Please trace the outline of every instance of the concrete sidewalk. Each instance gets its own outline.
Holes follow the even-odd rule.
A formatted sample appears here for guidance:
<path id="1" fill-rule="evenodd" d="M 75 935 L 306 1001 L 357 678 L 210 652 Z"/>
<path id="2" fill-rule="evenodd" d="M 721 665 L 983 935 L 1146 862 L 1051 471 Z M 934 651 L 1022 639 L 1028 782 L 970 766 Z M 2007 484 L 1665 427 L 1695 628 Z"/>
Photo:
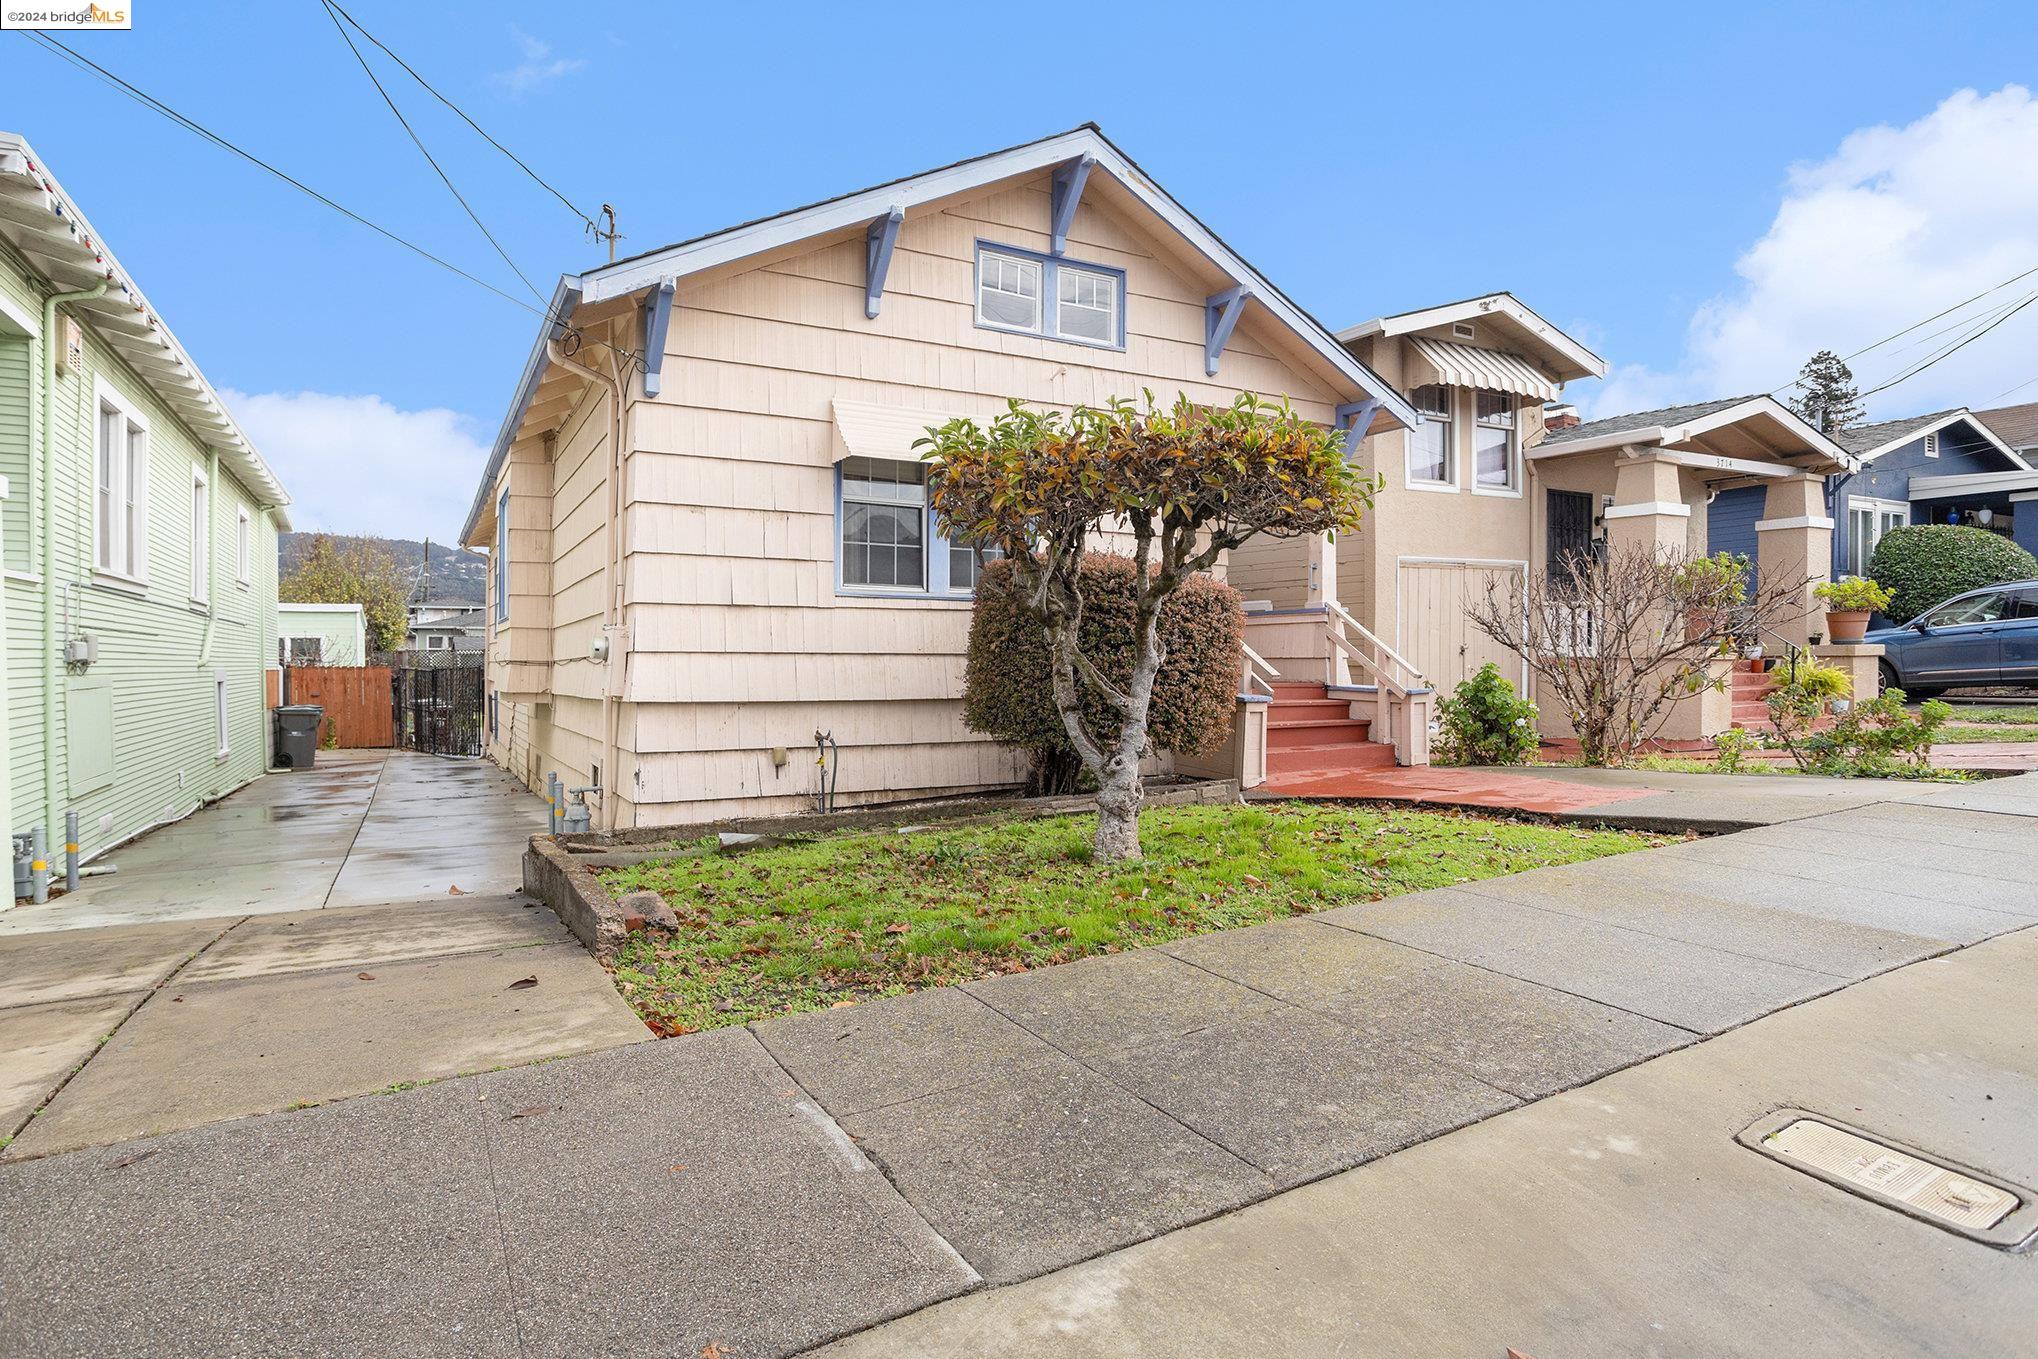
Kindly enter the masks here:
<path id="1" fill-rule="evenodd" d="M 604 972 L 548 913 L 514 892 L 527 835 L 543 825 L 543 805 L 485 764 L 390 752 L 347 752 L 309 772 L 277 775 L 117 852 L 119 875 L 89 880 L 79 893 L 0 913 L 0 1136 L 15 1135 L 3 1154 L 19 1159 L 470 1072 L 648 1039 Z"/>
<path id="2" fill-rule="evenodd" d="M 1729 837 L 1431 892 L 1011 977 L 99 1148 L 0 1168 L 0 1295 L 25 1301 L 0 1313 L 0 1353 L 156 1352 L 579 1354 L 721 1347 L 744 1358 L 792 1353 L 957 1294 L 1045 1274 L 1202 1221 L 1465 1127 L 1507 1127 L 1515 1109 L 1885 971 L 2038 922 L 2038 777 L 1906 791 L 1906 798 Z M 1536 1171 L 1503 1213 L 1448 1196 L 1368 1225 L 1355 1250 L 1396 1231 L 1430 1242 L 1460 1214 L 1471 1231 L 1541 1240 L 1539 1211 L 1588 1236 L 1593 1202 L 1542 1205 L 1534 1187 L 1568 1188 Z M 1993 983 L 1971 991 L 1981 1022 L 2011 1036 L 2029 1033 L 2030 996 Z M 1937 1077 L 1964 1060 L 1904 1041 L 1878 1059 Z M 1965 1100 L 2000 1089 L 1992 1063 L 1922 1098 Z M 1438 1267 L 1388 1241 L 1389 1277 L 1426 1277 Z M 1980 1163 L 2021 1176 L 2025 1162 L 1976 1143 Z M 1947 1267 L 1940 1289 L 1997 1284 Z M 1809 1077 L 1790 1098 L 1841 1099 Z M 1257 1337 L 1282 1336 L 1283 1312 L 1268 1310 Z M 1619 1148 L 1567 1139 L 1558 1157 Z M 1576 1257 L 1611 1270 L 1612 1243 Z M 1647 1130 L 1701 1116 L 1683 1106 Z M 1935 1003 L 1967 1006 L 1957 985 Z"/>
<path id="3" fill-rule="evenodd" d="M 1694 1359 L 1857 1359 L 1861 1356 L 2005 1356 L 2033 1353 L 2038 1281 L 2034 1260 L 1956 1237 L 1774 1162 L 1735 1142 L 1734 1135 L 1779 1107 L 1814 1111 L 2031 1188 L 2038 1180 L 2038 939 L 2027 932 L 1895 973 L 1220 1219 L 1016 1286 L 961 1299 L 820 1351 L 829 1359 L 949 1355 L 1118 1359 L 1220 1354 L 1396 1359 L 1417 1355 L 1690 1356 Z"/>

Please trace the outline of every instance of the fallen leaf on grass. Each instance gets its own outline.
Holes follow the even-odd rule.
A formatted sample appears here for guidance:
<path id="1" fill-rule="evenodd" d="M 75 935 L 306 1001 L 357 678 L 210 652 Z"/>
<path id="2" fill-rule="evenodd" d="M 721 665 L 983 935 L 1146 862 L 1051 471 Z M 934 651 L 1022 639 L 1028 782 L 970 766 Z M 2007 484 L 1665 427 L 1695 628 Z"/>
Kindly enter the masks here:
<path id="1" fill-rule="evenodd" d="M 516 990 L 529 989 L 538 985 L 538 978 L 534 975 L 517 980 L 510 984 L 507 989 Z"/>
<path id="2" fill-rule="evenodd" d="M 357 974 L 358 979 L 365 981 L 371 981 L 376 979 L 375 974 L 363 971 Z"/>
<path id="3" fill-rule="evenodd" d="M 527 1106 L 512 1112 L 508 1117 L 512 1120 L 540 1117 L 552 1112 L 550 1106 Z"/>
<path id="4" fill-rule="evenodd" d="M 887 935 L 902 935 L 910 932 L 910 925 L 905 922 L 895 922 L 886 926 L 883 932 Z"/>

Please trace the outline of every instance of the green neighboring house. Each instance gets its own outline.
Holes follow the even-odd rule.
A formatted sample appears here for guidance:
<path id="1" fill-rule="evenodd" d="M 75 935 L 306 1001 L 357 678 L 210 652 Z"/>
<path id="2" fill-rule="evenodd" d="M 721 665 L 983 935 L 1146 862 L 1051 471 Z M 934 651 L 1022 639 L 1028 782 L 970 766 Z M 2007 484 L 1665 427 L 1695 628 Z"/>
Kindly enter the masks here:
<path id="1" fill-rule="evenodd" d="M 0 817 L 16 834 L 44 825 L 58 859 L 66 809 L 81 813 L 81 850 L 87 858 L 237 789 L 266 772 L 269 751 L 267 669 L 276 663 L 276 540 L 289 498 L 195 365 L 41 159 L 22 138 L 0 131 L 0 567 L 4 567 L 4 687 L 0 691 L 0 756 L 8 775 L 0 791 Z"/>
<path id="2" fill-rule="evenodd" d="M 282 665 L 362 666 L 368 662 L 364 605 L 357 603 L 280 603 L 278 609 L 276 658 Z"/>

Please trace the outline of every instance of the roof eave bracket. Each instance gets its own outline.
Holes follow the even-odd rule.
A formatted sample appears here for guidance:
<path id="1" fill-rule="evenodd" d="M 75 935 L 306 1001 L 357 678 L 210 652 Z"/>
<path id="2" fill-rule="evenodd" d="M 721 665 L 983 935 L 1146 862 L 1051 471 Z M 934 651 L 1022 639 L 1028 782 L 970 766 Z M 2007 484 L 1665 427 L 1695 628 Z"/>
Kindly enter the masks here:
<path id="1" fill-rule="evenodd" d="M 872 221 L 866 229 L 866 319 L 877 319 L 886 280 L 904 215 L 903 209 L 893 206 L 887 214 Z"/>
<path id="2" fill-rule="evenodd" d="M 1218 374 L 1220 358 L 1239 320 L 1245 301 L 1252 296 L 1251 291 L 1241 284 L 1206 299 L 1206 376 L 1214 377 Z"/>
<path id="3" fill-rule="evenodd" d="M 1086 154 L 1054 168 L 1051 184 L 1050 254 L 1059 257 L 1065 252 L 1067 237 L 1089 175 L 1095 164 L 1095 156 Z"/>
<path id="4" fill-rule="evenodd" d="M 1337 405 L 1334 412 L 1334 422 L 1338 428 L 1349 431 L 1343 452 L 1348 459 L 1357 454 L 1358 446 L 1367 436 L 1367 432 L 1380 403 L 1378 397 L 1369 397 L 1361 401 Z"/>
<path id="5" fill-rule="evenodd" d="M 663 363 L 676 289 L 674 280 L 666 280 L 650 293 L 645 302 L 645 348 L 643 378 L 643 392 L 646 399 L 660 395 Z"/>

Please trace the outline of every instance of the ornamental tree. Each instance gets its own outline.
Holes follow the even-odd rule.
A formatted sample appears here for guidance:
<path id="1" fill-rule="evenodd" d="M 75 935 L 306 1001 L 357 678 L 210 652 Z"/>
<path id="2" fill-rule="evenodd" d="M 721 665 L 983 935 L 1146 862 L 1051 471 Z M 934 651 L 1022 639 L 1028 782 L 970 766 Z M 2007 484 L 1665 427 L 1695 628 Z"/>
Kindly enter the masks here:
<path id="1" fill-rule="evenodd" d="M 1167 655 L 1158 624 L 1163 606 L 1189 579 L 1255 536 L 1300 537 L 1354 528 L 1370 503 L 1375 484 L 1346 463 L 1341 433 L 1302 421 L 1289 407 L 1244 394 L 1228 407 L 1202 407 L 1183 395 L 1164 406 L 1148 390 L 1141 405 L 1115 398 L 1103 408 L 1078 406 L 1068 413 L 1030 409 L 1017 400 L 986 426 L 963 418 L 932 430 L 918 445 L 932 464 L 927 482 L 938 523 L 950 540 L 1002 551 L 1011 564 L 1020 604 L 1046 635 L 1052 698 L 1071 745 L 1098 787 L 1097 860 L 1108 862 L 1139 857 L 1138 814 L 1144 797 L 1139 762 L 1150 751 L 1149 716 L 1156 677 Z M 1106 535 L 1129 535 L 1136 582 L 1129 625 L 1132 664 L 1125 679 L 1110 675 L 1083 646 L 1083 564 L 1088 551 L 1107 548 Z"/>

